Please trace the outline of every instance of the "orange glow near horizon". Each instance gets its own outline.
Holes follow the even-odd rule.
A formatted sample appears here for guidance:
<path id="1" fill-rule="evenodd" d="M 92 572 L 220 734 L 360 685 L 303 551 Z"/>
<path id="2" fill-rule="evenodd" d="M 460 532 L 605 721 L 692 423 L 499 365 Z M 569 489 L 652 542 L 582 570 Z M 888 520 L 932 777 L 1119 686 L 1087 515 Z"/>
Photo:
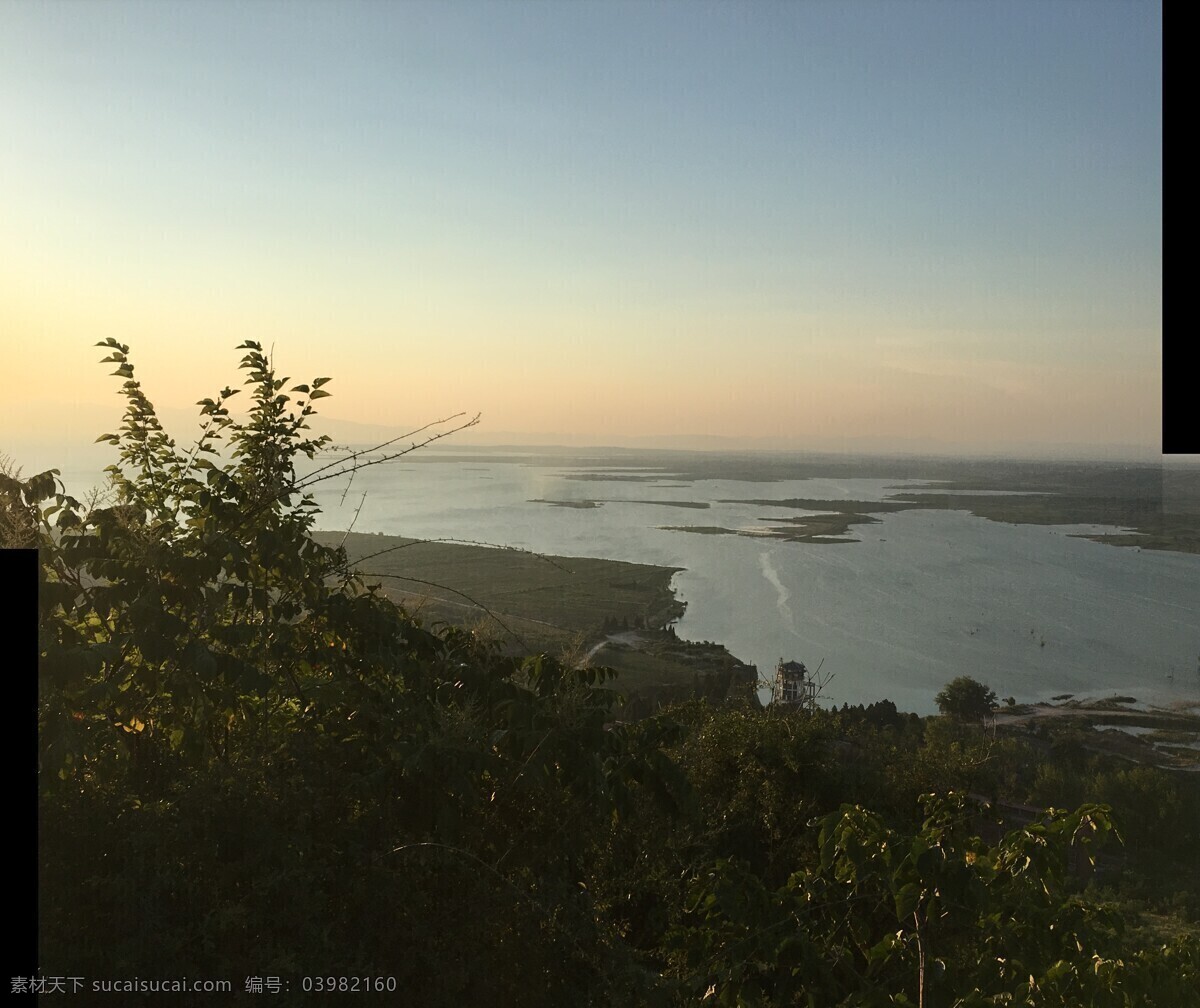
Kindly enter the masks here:
<path id="1" fill-rule="evenodd" d="M 1161 20 L 1154 5 L 1115 5 L 1082 22 L 1055 6 L 986 4 L 961 12 L 938 5 L 780 5 L 747 20 L 726 6 L 630 5 L 615 19 L 606 5 L 518 6 L 538 32 L 522 31 L 494 5 L 377 5 L 313 6 L 305 19 L 269 5 L 250 18 L 235 4 L 128 6 L 8 5 L 0 16 L 0 127 L 25 141 L 0 164 L 0 183 L 10 195 L 0 230 L 0 326 L 13 375 L 0 409 L 5 444 L 76 437 L 62 416 L 112 408 L 114 388 L 91 345 L 110 336 L 128 345 L 146 391 L 161 409 L 182 410 L 237 379 L 238 343 L 256 339 L 296 381 L 331 374 L 328 414 L 347 421 L 408 427 L 460 410 L 484 414 L 475 436 L 619 443 L 704 436 L 801 448 L 930 446 L 968 452 L 1158 445 L 1161 417 Z M 925 59 L 899 59 L 907 39 Z"/>

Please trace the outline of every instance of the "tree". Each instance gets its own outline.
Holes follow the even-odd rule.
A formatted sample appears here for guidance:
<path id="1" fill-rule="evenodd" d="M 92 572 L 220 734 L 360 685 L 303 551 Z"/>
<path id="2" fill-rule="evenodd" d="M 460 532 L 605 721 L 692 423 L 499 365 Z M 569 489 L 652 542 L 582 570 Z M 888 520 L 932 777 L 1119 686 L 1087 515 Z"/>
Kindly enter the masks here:
<path id="1" fill-rule="evenodd" d="M 986 685 L 966 676 L 960 676 L 951 681 L 936 695 L 935 700 L 941 713 L 961 721 L 980 722 L 989 716 L 998 702 L 996 693 Z"/>
<path id="2" fill-rule="evenodd" d="M 1143 951 L 1120 934 L 1121 916 L 1070 895 L 1065 854 L 1111 831 L 1105 808 L 1053 813 L 995 843 L 978 838 L 979 808 L 944 792 L 980 790 L 976 768 L 999 744 L 953 718 L 906 726 L 892 705 L 797 716 L 695 701 L 635 724 L 617 723 L 605 673 L 542 656 L 512 657 L 465 629 L 427 629 L 348 568 L 344 552 L 313 541 L 313 485 L 421 446 L 330 456 L 306 426 L 327 379 L 291 386 L 254 342 L 242 346 L 249 414 L 237 421 L 225 405 L 234 389 L 200 403 L 204 432 L 182 451 L 161 427 L 121 344 L 107 342 L 127 409 L 117 434 L 112 506 L 83 506 L 66 495 L 54 470 L 25 479 L 0 457 L 0 534 L 37 544 L 41 563 L 39 699 L 40 967 L 56 974 L 297 974 L 336 964 L 340 974 L 388 977 L 429 1008 L 466 1004 L 581 1005 L 771 1004 L 976 1006 L 1002 1004 L 1197 1005 L 1200 950 L 1191 938 Z M 1092 788 L 1136 809 L 1141 798 L 1161 807 L 1154 835 L 1194 821 L 1195 800 L 1175 781 L 1123 770 Z M 981 717 L 996 698 L 986 686 L 960 678 L 938 696 L 943 710 Z M 914 821 L 917 784 L 933 778 L 937 792 Z"/>
<path id="3" fill-rule="evenodd" d="M 603 942 L 587 880 L 595 839 L 621 822 L 640 793 L 653 793 L 669 808 L 684 792 L 659 732 L 613 724 L 614 692 L 603 687 L 604 670 L 572 668 L 543 655 L 508 657 L 466 630 L 426 628 L 349 568 L 344 550 L 321 546 L 310 535 L 317 510 L 311 487 L 411 451 L 452 431 L 425 429 L 365 452 L 334 453 L 307 429 L 328 378 L 294 386 L 253 341 L 240 346 L 249 409 L 244 419 L 230 416 L 231 388 L 199 403 L 203 429 L 193 445 L 181 447 L 165 432 L 122 344 L 104 343 L 125 403 L 122 425 L 101 439 L 115 446 L 110 506 L 88 507 L 69 497 L 53 469 L 24 480 L 0 459 L 0 529 L 39 547 L 40 945 L 49 971 L 134 975 L 152 966 L 197 973 L 298 972 L 304 964 L 337 964 L 350 974 L 387 973 L 431 1006 L 483 1002 L 530 1005 L 589 1004 L 591 990 L 607 987 L 621 941 Z"/>
<path id="4" fill-rule="evenodd" d="M 33 548 L 37 541 L 37 519 L 36 502 L 42 498 L 45 487 L 39 488 L 21 480 L 19 470 L 13 471 L 7 456 L 0 456 L 0 549 Z M 53 478 L 47 475 L 42 484 Z"/>
<path id="5" fill-rule="evenodd" d="M 1068 865 L 1072 855 L 1090 861 L 1103 840 L 1114 831 L 1108 807 L 1088 804 L 1073 812 L 1049 809 L 1037 822 L 1006 832 L 996 845 L 982 841 L 975 830 L 987 813 L 961 794 L 924 795 L 925 819 L 917 830 L 895 830 L 870 811 L 848 804 L 818 821 L 819 863 L 795 871 L 782 886 L 772 889 L 743 861 L 722 858 L 694 875 L 680 927 L 673 934 L 682 987 L 696 999 L 727 1006 L 826 1005 L 896 1005 L 971 1008 L 1008 1004 L 1055 1006 L 1095 1005 L 1196 1006 L 1200 973 L 1200 944 L 1189 934 L 1159 949 L 1132 951 L 1124 941 L 1122 918 L 1113 909 L 1087 905 L 1071 894 Z"/>
<path id="6" fill-rule="evenodd" d="M 400 680 L 379 664 L 394 655 L 405 629 L 347 568 L 344 553 L 317 545 L 309 536 L 317 507 L 308 489 L 317 480 L 297 474 L 300 459 L 314 460 L 329 440 L 306 435 L 314 400 L 328 396 L 325 377 L 287 389 L 256 342 L 241 345 L 251 402 L 246 420 L 233 420 L 227 407 L 234 388 L 199 403 L 203 429 L 193 445 L 182 450 L 165 432 L 128 359 L 128 348 L 109 339 L 107 363 L 116 363 L 126 407 L 120 431 L 98 439 L 114 444 L 120 459 L 108 468 L 115 504 L 88 509 L 58 490 L 55 472 L 37 475 L 24 488 L 24 499 L 48 502 L 36 512 L 43 567 L 41 639 L 43 778 L 46 789 L 128 767 L 147 788 L 180 759 L 195 767 L 215 758 L 227 765 L 245 752 L 240 743 L 262 736 L 268 721 L 292 720 L 307 729 L 371 680 Z"/>

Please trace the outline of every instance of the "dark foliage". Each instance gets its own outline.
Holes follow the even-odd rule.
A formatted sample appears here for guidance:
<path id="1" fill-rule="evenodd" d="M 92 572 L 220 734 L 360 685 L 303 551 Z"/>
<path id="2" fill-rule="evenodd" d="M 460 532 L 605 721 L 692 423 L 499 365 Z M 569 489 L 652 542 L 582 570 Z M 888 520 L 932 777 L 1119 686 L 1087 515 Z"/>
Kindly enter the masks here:
<path id="1" fill-rule="evenodd" d="M 963 721 L 978 722 L 989 716 L 998 703 L 996 693 L 985 685 L 969 677 L 961 676 L 951 681 L 934 699 L 941 713 Z"/>
<path id="2" fill-rule="evenodd" d="M 341 551 L 312 542 L 314 483 L 367 463 L 326 461 L 326 442 L 307 431 L 327 378 L 289 386 L 254 342 L 241 346 L 251 407 L 244 421 L 230 415 L 231 388 L 200 403 L 203 432 L 185 451 L 163 431 L 121 344 L 107 343 L 126 404 L 107 506 L 87 508 L 64 493 L 55 473 L 0 477 L 4 522 L 41 547 L 41 966 L 46 975 L 284 975 L 294 986 L 274 1004 L 305 1003 L 297 984 L 304 974 L 395 976 L 408 1002 L 426 1005 L 678 1005 L 706 998 L 725 1005 L 1196 1004 L 1200 955 L 1188 934 L 1163 942 L 1131 938 L 1122 913 L 1082 898 L 1067 859 L 1125 828 L 1132 855 L 1181 856 L 1197 842 L 1195 790 L 1159 774 L 1062 765 L 1058 776 L 1021 746 L 994 742 L 973 725 L 901 714 L 888 702 L 833 712 L 790 712 L 694 702 L 632 725 L 613 724 L 614 696 L 602 671 L 573 669 L 544 654 L 513 659 L 457 629 L 425 627 L 352 574 Z M 963 793 L 1012 794 L 1022 788 L 1038 801 L 1083 805 L 1000 828 L 996 842 L 982 841 L 987 814 Z M 977 708 L 951 701 L 969 722 Z"/>

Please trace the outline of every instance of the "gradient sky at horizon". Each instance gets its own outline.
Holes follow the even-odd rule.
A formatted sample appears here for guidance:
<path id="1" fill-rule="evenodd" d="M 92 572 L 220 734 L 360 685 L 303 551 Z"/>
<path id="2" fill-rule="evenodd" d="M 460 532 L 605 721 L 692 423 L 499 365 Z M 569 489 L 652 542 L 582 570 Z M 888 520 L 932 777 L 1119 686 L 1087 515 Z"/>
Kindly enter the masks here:
<path id="1" fill-rule="evenodd" d="M 649 435 L 776 439 L 803 448 L 943 444 L 970 451 L 1079 444 L 1158 445 L 1161 420 L 1161 8 L 1156 2 L 1013 0 L 765 3 L 585 2 L 4 2 L 0 3 L 0 127 L 11 140 L 0 166 L 0 329 L 15 383 L 0 412 L 5 443 L 34 423 L 43 437 L 75 437 L 55 403 L 113 405 L 114 385 L 90 345 L 111 335 L 131 345 L 139 377 L 160 407 L 184 407 L 234 381 L 240 340 L 272 344 L 281 369 L 298 380 L 332 374 L 327 414 L 363 423 L 413 425 L 460 409 L 484 414 L 479 434 L 520 432 L 615 445 Z"/>

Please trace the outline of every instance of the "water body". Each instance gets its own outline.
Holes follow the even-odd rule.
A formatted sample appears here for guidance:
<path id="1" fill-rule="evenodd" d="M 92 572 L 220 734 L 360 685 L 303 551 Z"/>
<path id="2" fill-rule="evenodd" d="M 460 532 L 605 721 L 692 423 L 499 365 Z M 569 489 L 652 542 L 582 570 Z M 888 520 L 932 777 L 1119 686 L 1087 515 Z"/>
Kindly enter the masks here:
<path id="1" fill-rule="evenodd" d="M 589 556 L 683 568 L 673 584 L 688 610 L 676 628 L 683 638 L 723 642 L 735 656 L 769 674 L 780 657 L 799 660 L 831 678 L 820 699 L 824 705 L 892 699 L 901 709 L 932 713 L 936 691 L 956 675 L 969 675 L 1024 703 L 1068 693 L 1093 697 L 1121 693 L 1148 703 L 1200 702 L 1200 556 L 1109 546 L 1071 535 L 1120 531 L 1109 527 L 1016 525 L 981 519 L 961 510 L 912 510 L 878 515 L 879 523 L 854 526 L 848 534 L 860 542 L 827 544 L 665 530 L 662 526 L 701 526 L 750 531 L 778 525 L 779 519 L 814 513 L 777 506 L 726 502 L 741 499 L 883 500 L 925 481 L 888 476 L 758 480 L 697 478 L 611 459 L 544 460 L 474 448 L 458 457 L 412 457 L 321 485 L 319 527 L 415 537 L 489 543 L 566 556 Z M 96 474 L 65 473 L 72 493 L 98 482 Z M 553 506 L 545 502 L 596 502 L 594 507 Z"/>
<path id="2" fill-rule="evenodd" d="M 685 568 L 673 582 L 688 611 L 676 628 L 686 639 L 722 641 L 736 656 L 768 673 L 780 657 L 800 660 L 830 678 L 822 703 L 870 702 L 887 696 L 902 709 L 931 713 L 937 690 L 956 675 L 970 675 L 1023 703 L 1066 693 L 1089 697 L 1125 693 L 1146 702 L 1200 701 L 1200 556 L 1113 547 L 1072 536 L 1117 531 L 1109 527 L 1012 525 L 979 518 L 963 511 L 913 510 L 879 515 L 879 523 L 854 526 L 848 535 L 862 541 L 837 545 L 665 530 L 666 525 L 755 530 L 810 512 L 723 500 L 788 498 L 882 500 L 922 481 L 881 477 L 758 481 L 693 478 L 637 467 L 545 464 L 506 460 L 498 453 L 495 461 L 431 461 L 361 471 L 343 497 L 344 483 L 321 492 L 323 529 L 345 529 L 359 507 L 355 531 L 487 542 L 561 555 L 591 556 Z M 597 502 L 597 507 L 550 506 L 547 502 Z"/>

